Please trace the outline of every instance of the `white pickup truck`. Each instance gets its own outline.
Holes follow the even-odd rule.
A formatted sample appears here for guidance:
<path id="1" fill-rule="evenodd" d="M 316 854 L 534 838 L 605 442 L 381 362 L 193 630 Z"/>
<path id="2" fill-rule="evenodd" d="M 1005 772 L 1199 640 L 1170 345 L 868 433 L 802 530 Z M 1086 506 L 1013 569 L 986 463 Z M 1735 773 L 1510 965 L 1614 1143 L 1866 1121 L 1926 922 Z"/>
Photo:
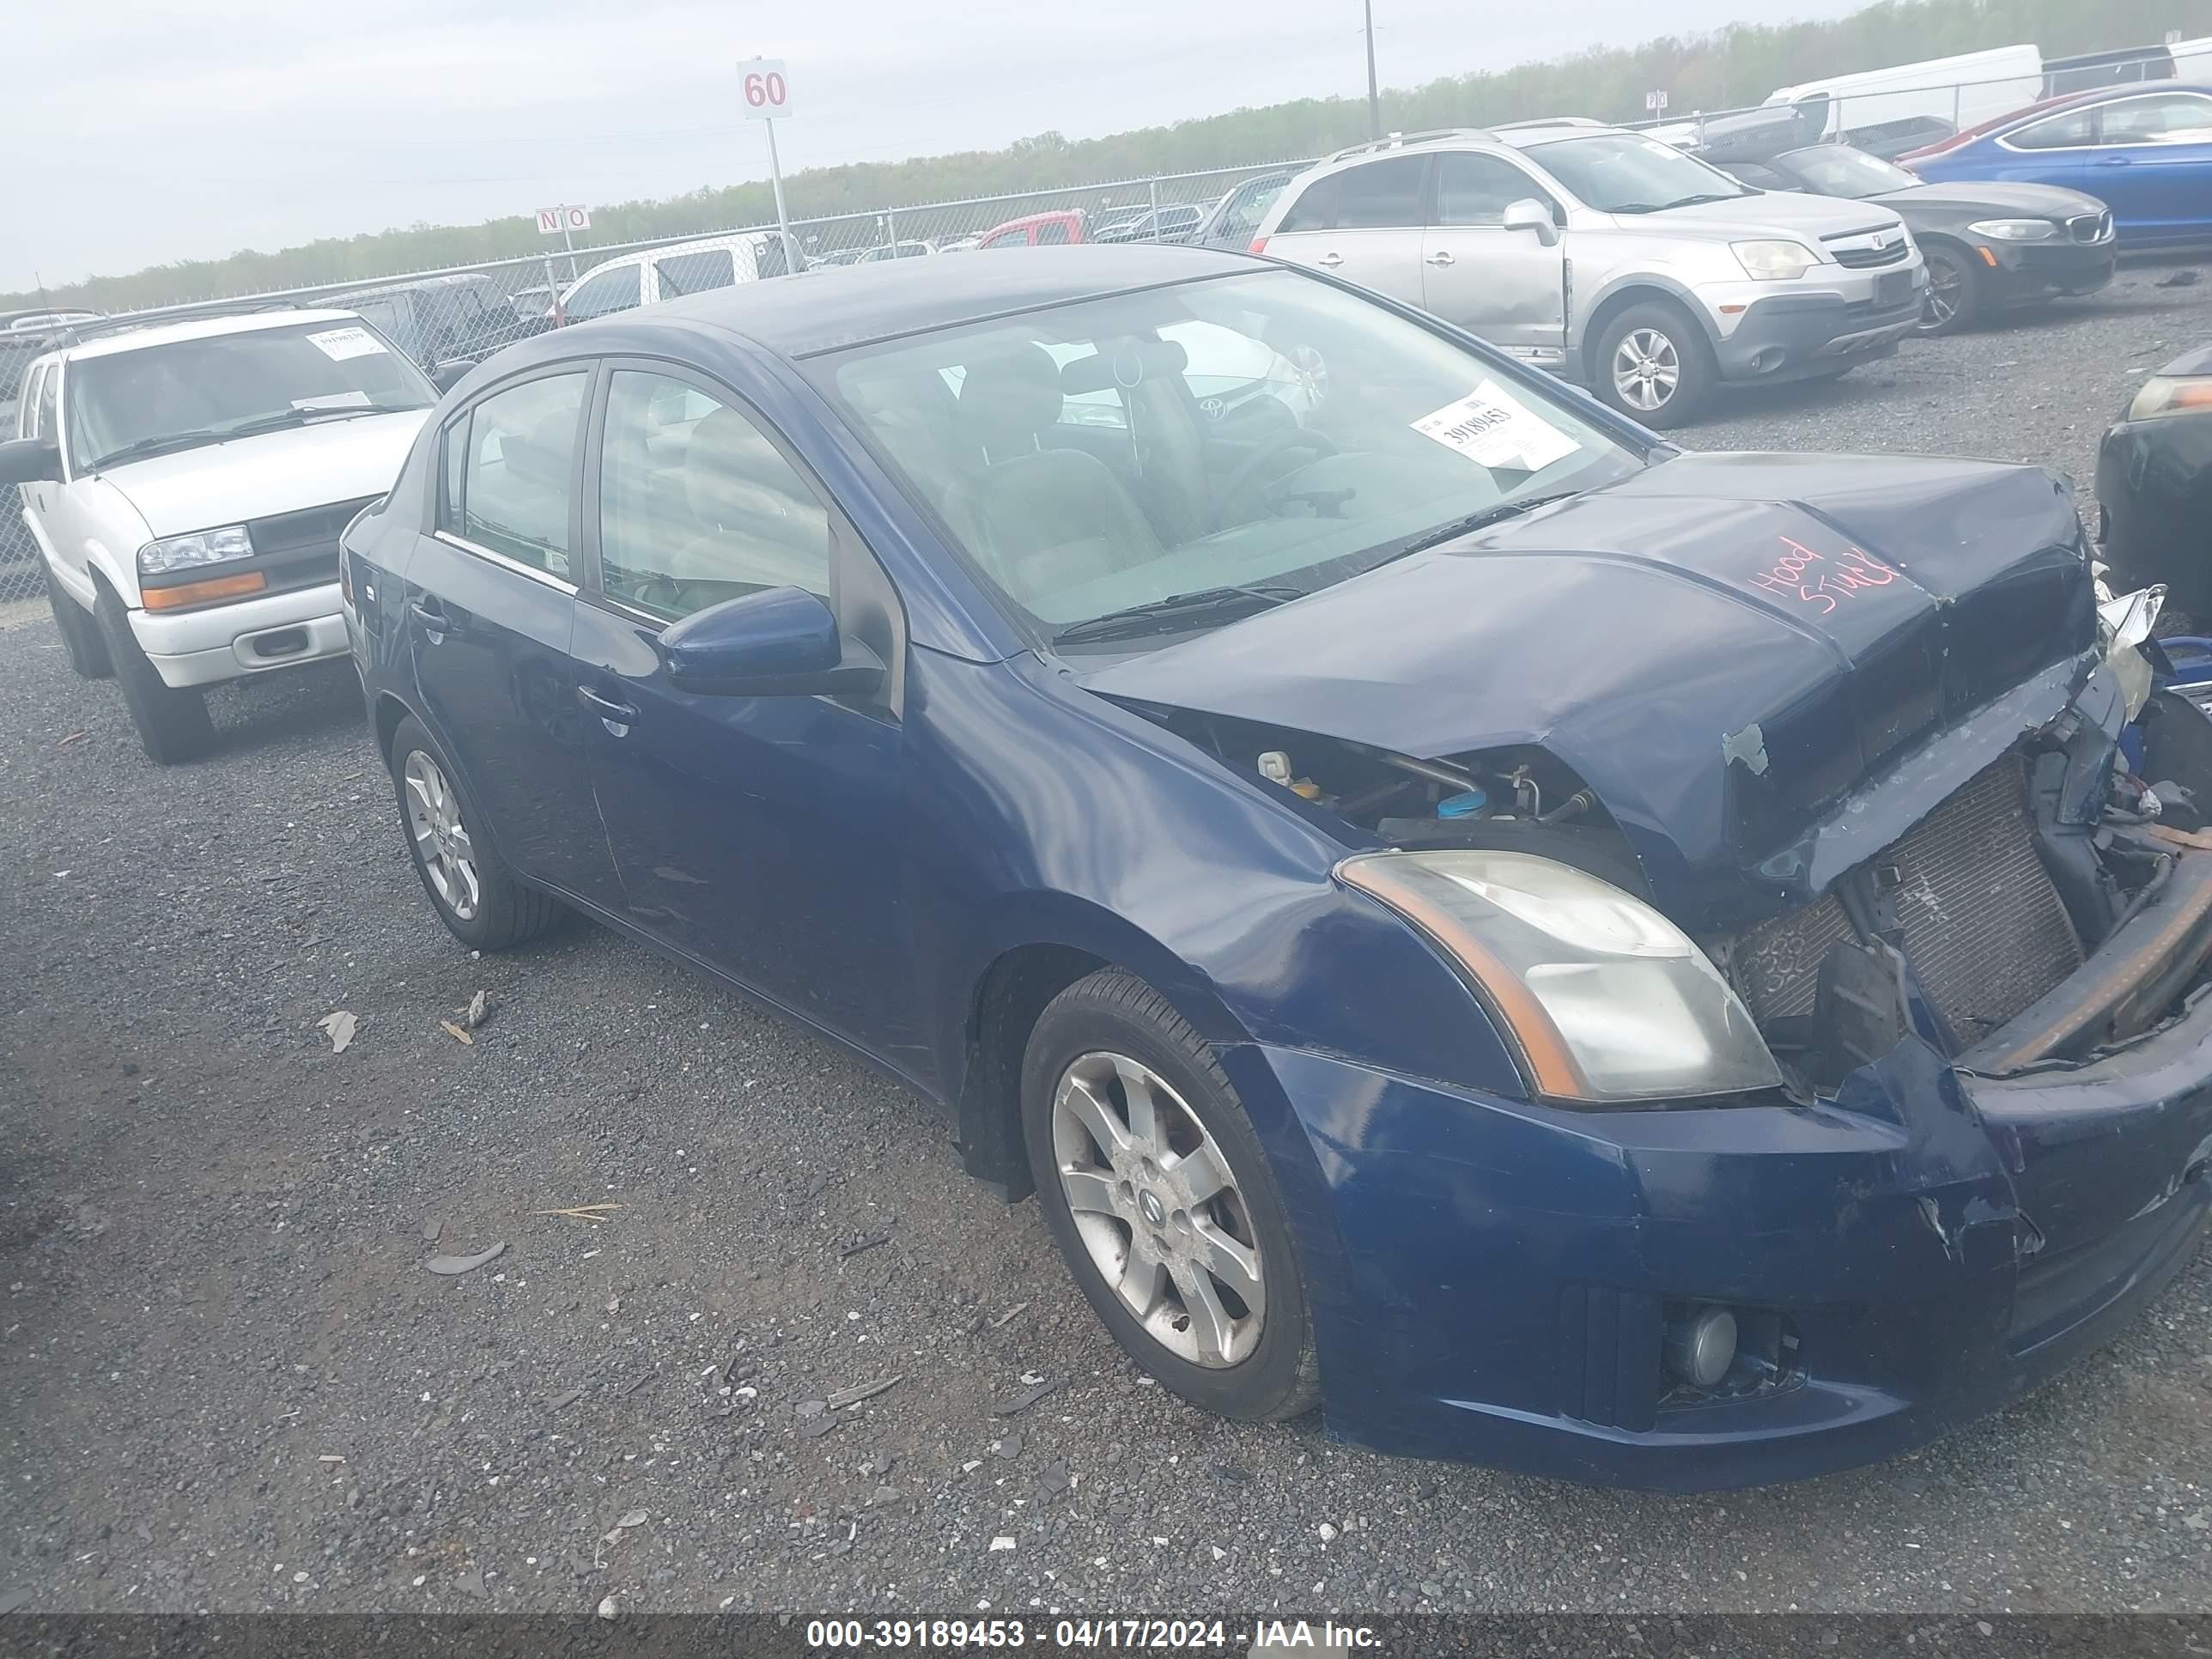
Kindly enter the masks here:
<path id="1" fill-rule="evenodd" d="M 349 649 L 337 586 L 337 538 L 354 515 L 387 490 L 438 392 L 414 364 L 356 314 L 281 309 L 146 325 L 88 325 L 25 371 L 11 441 L 0 444 L 0 488 L 16 484 L 70 663 L 85 678 L 114 676 L 149 757 L 166 765 L 197 756 L 213 738 L 203 689 L 219 682 L 344 654 Z"/>

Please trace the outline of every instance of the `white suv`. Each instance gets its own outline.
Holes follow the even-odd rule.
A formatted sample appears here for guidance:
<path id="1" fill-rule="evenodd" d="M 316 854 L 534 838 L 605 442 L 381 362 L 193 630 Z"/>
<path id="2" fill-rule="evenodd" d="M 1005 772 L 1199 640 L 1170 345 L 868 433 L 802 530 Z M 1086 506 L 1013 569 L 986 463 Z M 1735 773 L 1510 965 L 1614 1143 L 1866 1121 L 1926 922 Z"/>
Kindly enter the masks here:
<path id="1" fill-rule="evenodd" d="M 348 653 L 338 586 L 337 538 L 350 519 L 387 490 L 438 393 L 416 367 L 356 315 L 337 311 L 268 311 L 138 327 L 99 325 L 33 362 L 25 372 L 13 441 L 0 444 L 0 488 L 16 483 L 70 662 L 82 677 L 115 676 L 148 755 L 164 764 L 191 757 L 213 735 L 202 689 L 217 682 Z"/>
<path id="2" fill-rule="evenodd" d="M 1720 382 L 1764 383 L 1840 375 L 1859 362 L 1889 355 L 1921 319 L 1927 276 L 1920 254 L 1895 212 L 1869 203 L 1755 190 L 1644 134 L 1575 119 L 1401 137 L 1340 152 L 1288 184 L 1261 222 L 1251 251 L 1330 271 L 1468 329 L 1505 351 L 1586 384 L 1613 407 L 1650 427 L 1674 427 L 1696 417 Z"/>

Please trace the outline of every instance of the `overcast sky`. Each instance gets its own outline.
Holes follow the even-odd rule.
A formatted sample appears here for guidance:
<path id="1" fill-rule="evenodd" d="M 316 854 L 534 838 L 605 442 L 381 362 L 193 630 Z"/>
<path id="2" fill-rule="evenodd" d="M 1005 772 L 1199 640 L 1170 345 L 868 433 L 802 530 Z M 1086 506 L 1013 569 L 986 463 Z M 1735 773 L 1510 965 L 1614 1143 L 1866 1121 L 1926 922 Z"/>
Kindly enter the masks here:
<path id="1" fill-rule="evenodd" d="M 786 168 L 995 146 L 1052 128 L 1078 137 L 1304 95 L 1364 94 L 1359 0 L 368 0 L 302 7 L 290 0 L 111 0 L 21 8 L 7 27 L 8 77 L 0 95 L 0 155 L 9 158 L 0 210 L 0 291 L 193 258 L 424 222 L 469 222 L 563 200 L 589 204 L 661 195 L 767 176 L 762 130 L 736 116 L 735 63 L 755 54 L 788 60 L 796 113 L 778 130 Z M 1379 76 L 1386 87 L 1711 27 L 1745 16 L 1840 16 L 1863 0 L 1376 0 Z"/>

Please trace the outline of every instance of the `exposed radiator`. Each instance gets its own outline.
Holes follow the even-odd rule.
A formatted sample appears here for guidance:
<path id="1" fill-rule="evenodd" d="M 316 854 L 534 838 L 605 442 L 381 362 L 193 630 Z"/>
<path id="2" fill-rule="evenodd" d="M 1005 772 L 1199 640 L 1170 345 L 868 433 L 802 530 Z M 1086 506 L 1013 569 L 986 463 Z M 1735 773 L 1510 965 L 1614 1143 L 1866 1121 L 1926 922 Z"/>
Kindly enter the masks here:
<path id="1" fill-rule="evenodd" d="M 1896 867 L 1901 878 L 1896 895 L 1906 956 L 1922 986 L 1961 1041 L 1970 1042 L 2008 1021 L 2081 964 L 2084 957 L 2073 927 L 2034 848 L 2023 761 L 2015 753 L 1980 773 L 1877 859 Z M 1841 903 L 1832 895 L 1801 910 L 1765 922 L 1737 937 L 1731 953 L 1733 975 L 1755 1019 L 1813 1013 L 1820 967 L 1832 944 L 1855 937 Z"/>

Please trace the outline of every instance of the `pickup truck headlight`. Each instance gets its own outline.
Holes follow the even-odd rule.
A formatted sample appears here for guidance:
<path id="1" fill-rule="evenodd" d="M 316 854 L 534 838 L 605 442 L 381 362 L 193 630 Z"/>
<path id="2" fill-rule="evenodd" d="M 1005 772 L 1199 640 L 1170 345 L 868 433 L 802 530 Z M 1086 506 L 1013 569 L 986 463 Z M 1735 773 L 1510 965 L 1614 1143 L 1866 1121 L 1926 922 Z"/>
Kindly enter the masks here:
<path id="1" fill-rule="evenodd" d="M 156 574 L 250 557 L 254 550 L 245 526 L 228 526 L 155 540 L 141 548 L 136 557 L 141 574 Z"/>
<path id="2" fill-rule="evenodd" d="M 1966 228 L 1969 234 L 1987 240 L 2010 242 L 2024 242 L 2055 240 L 2061 234 L 2060 228 L 2051 221 L 2037 219 L 1998 219 L 1970 223 Z"/>
<path id="3" fill-rule="evenodd" d="M 1450 849 L 1358 854 L 1337 866 L 1338 879 L 1392 908 L 1449 955 L 1480 988 L 1519 1045 L 1540 1093 L 1549 1098 L 1593 1104 L 1717 1096 L 1779 1087 L 1779 1070 L 1738 995 L 1693 942 L 1650 906 L 1594 876 L 1546 858 L 1506 851 Z"/>
<path id="4" fill-rule="evenodd" d="M 1733 252 L 1747 275 L 1758 281 L 1795 280 L 1820 263 L 1819 257 L 1805 245 L 1790 240 L 1741 241 L 1731 244 Z"/>

